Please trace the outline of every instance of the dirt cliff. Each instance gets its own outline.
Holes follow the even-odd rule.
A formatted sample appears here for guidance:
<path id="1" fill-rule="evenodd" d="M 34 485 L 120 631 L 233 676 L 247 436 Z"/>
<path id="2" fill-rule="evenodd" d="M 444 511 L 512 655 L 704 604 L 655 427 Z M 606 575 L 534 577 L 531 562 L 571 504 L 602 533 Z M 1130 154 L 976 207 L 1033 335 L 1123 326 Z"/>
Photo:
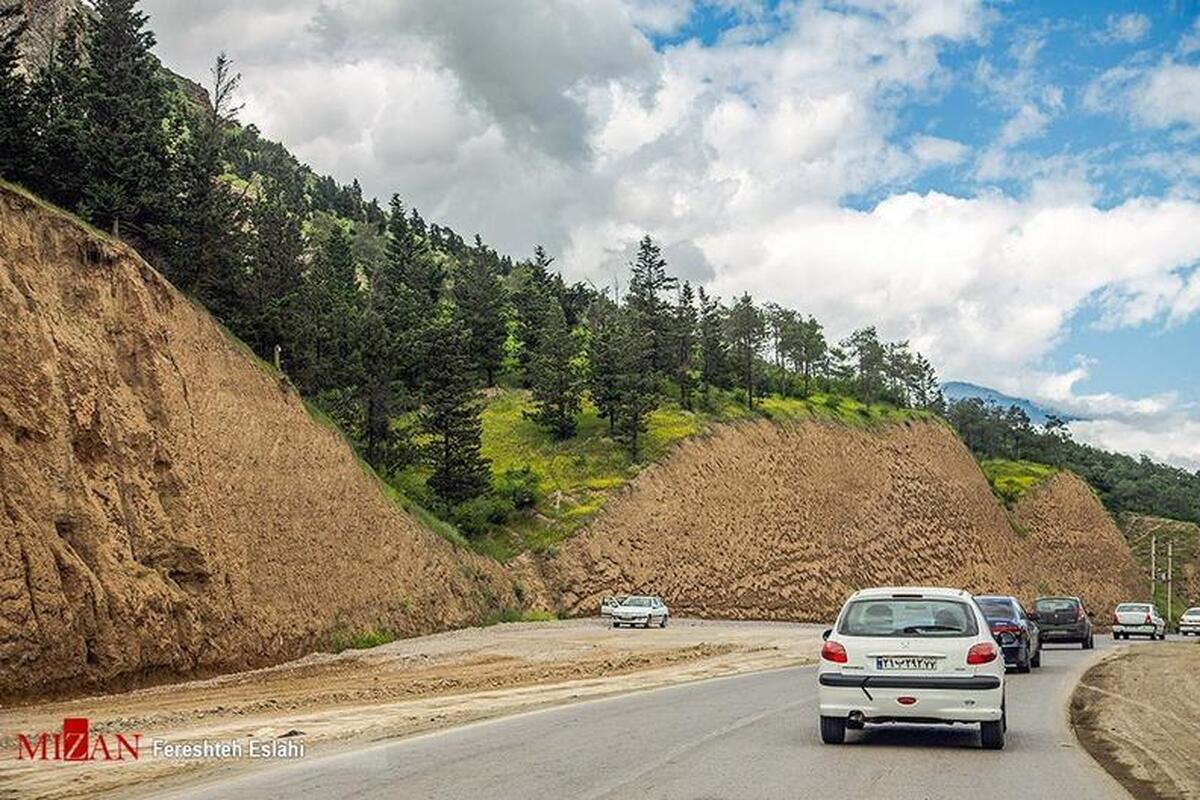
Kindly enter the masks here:
<path id="1" fill-rule="evenodd" d="M 937 584 L 1017 594 L 1028 601 L 1037 593 L 1066 592 L 1081 594 L 1097 611 L 1138 593 L 1144 582 L 1118 530 L 1089 488 L 1075 476 L 1059 475 L 1036 489 L 1011 513 L 998 502 L 969 452 L 948 428 L 935 422 L 911 422 L 868 431 L 818 421 L 784 425 L 766 421 L 726 427 L 706 439 L 686 442 L 669 459 L 648 469 L 584 531 L 564 544 L 554 557 L 528 564 L 543 575 L 549 591 L 541 600 L 568 613 L 591 614 L 605 593 L 639 590 L 664 595 L 676 613 L 741 618 L 823 621 L 831 619 L 848 593 L 871 584 Z"/>
<path id="2" fill-rule="evenodd" d="M 421 526 L 386 499 L 338 434 L 314 422 L 296 394 L 125 246 L 97 237 L 71 219 L 13 191 L 0 188 L 0 700 L 22 695 L 123 685 L 274 662 L 323 645 L 333 632 L 387 626 L 402 636 L 468 624 L 498 599 L 507 603 L 513 589 L 494 562 L 459 551 Z"/>

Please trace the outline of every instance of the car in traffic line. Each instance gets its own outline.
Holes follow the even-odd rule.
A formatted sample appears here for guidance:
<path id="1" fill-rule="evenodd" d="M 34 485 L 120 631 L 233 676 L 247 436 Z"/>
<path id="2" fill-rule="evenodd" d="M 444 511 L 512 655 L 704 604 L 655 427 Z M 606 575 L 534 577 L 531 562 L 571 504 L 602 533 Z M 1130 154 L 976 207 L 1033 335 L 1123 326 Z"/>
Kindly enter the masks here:
<path id="1" fill-rule="evenodd" d="M 613 610 L 621 604 L 627 597 L 623 595 L 609 596 L 602 599 L 600 609 L 600 614 L 602 618 L 611 618 Z"/>
<path id="2" fill-rule="evenodd" d="M 1094 645 L 1094 632 L 1091 617 L 1080 598 L 1071 596 L 1038 597 L 1034 603 L 1034 610 L 1037 615 L 1037 625 L 1043 642 L 1072 642 L 1081 644 L 1082 649 L 1092 649 Z"/>
<path id="3" fill-rule="evenodd" d="M 1112 630 L 1113 639 L 1128 639 L 1131 635 L 1146 636 L 1152 639 L 1165 639 L 1167 631 L 1166 623 L 1152 603 L 1123 603 L 1116 606 Z"/>
<path id="4" fill-rule="evenodd" d="M 974 598 L 988 620 L 992 634 L 1001 646 L 1005 664 L 1016 668 L 1018 672 L 1027 673 L 1033 668 L 1041 665 L 1042 643 L 1036 613 L 1030 615 L 1016 598 L 1009 596 L 987 595 Z"/>
<path id="5" fill-rule="evenodd" d="M 1194 607 L 1186 610 L 1181 617 L 1178 626 L 1178 633 L 1181 635 L 1195 635 L 1200 636 L 1200 607 Z"/>
<path id="6" fill-rule="evenodd" d="M 612 610 L 612 626 L 616 628 L 622 625 L 635 626 L 639 625 L 648 628 L 653 624 L 663 627 L 667 626 L 670 611 L 660 597 L 635 595 L 624 598 L 621 603 Z"/>
<path id="7" fill-rule="evenodd" d="M 1004 662 L 985 615 L 970 593 L 956 589 L 929 587 L 887 587 L 856 591 L 843 606 L 832 629 L 826 631 L 817 673 L 820 735 L 824 744 L 842 744 L 848 729 L 861 729 L 868 724 L 905 723 L 928 724 L 980 724 L 982 747 L 998 750 L 1004 746 L 1006 723 Z"/>

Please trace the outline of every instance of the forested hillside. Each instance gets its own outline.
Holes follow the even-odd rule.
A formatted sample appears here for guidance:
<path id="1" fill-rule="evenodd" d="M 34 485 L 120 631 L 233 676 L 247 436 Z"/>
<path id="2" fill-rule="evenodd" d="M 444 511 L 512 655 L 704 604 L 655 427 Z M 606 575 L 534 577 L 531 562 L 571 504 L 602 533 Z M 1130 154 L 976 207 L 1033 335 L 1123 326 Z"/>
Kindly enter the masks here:
<path id="1" fill-rule="evenodd" d="M 499 396 L 490 387 L 529 392 L 518 413 L 552 443 L 576 442 L 583 421 L 588 436 L 622 448 L 629 467 L 645 462 L 654 413 L 663 409 L 680 411 L 693 429 L 729 416 L 729 407 L 758 414 L 765 397 L 813 397 L 829 408 L 889 406 L 945 411 L 934 366 L 904 342 L 885 342 L 870 325 L 830 342 L 819 319 L 744 295 L 723 300 L 674 277 L 653 237 L 641 238 L 623 292 L 566 281 L 542 247 L 515 258 L 430 220 L 405 203 L 401 186 L 384 208 L 354 181 L 347 186 L 319 175 L 239 118 L 238 72 L 224 54 L 215 54 L 207 95 L 164 71 L 153 54 L 154 38 L 136 0 L 96 0 L 94 12 L 66 17 L 42 63 L 21 65 L 22 3 L 0 0 L 0 174 L 133 245 L 180 289 L 201 303 L 263 359 L 275 363 L 310 403 L 314 414 L 334 421 L 373 469 L 434 514 L 477 536 L 508 526 L 543 500 L 551 478 L 507 457 L 493 465 L 486 456 L 483 409 Z M 1108 486 L 1087 460 L 1100 451 L 1044 448 L 1017 455 L 1073 468 L 1095 483 L 1111 506 L 1176 516 L 1175 506 L 1196 515 L 1197 493 L 1179 501 L 1157 489 L 1163 468 L 1104 453 L 1094 457 L 1125 465 L 1133 488 Z M 977 437 L 964 413 L 951 416 L 979 455 L 1005 455 Z M 1063 438 L 1053 432 L 1035 435 L 1052 444 Z"/>

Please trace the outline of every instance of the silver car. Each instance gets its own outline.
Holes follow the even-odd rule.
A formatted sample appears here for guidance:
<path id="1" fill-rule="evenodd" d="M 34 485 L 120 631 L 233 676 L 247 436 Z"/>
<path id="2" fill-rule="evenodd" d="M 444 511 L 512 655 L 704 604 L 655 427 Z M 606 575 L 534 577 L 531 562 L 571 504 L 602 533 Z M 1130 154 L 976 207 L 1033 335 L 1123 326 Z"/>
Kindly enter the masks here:
<path id="1" fill-rule="evenodd" d="M 623 595 L 609 596 L 602 599 L 600 610 L 600 614 L 602 618 L 611 618 L 614 609 L 622 604 L 627 597 Z"/>
<path id="2" fill-rule="evenodd" d="M 622 625 L 649 627 L 654 623 L 661 627 L 666 627 L 669 616 L 668 608 L 661 598 L 656 596 L 639 596 L 635 595 L 626 598 L 616 607 L 612 611 L 612 626 L 616 628 Z"/>
<path id="3" fill-rule="evenodd" d="M 1200 636 L 1200 607 L 1194 607 L 1186 610 L 1181 617 L 1178 626 L 1178 632 L 1182 635 L 1188 635 L 1190 634 Z"/>

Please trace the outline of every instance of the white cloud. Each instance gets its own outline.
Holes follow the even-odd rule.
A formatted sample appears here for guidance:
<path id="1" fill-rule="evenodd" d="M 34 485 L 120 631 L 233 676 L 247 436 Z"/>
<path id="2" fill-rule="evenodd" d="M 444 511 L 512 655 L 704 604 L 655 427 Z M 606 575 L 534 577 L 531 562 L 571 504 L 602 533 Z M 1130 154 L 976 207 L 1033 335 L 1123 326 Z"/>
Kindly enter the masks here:
<path id="1" fill-rule="evenodd" d="M 1021 175 L 1033 188 L 1022 200 L 993 191 L 960 198 L 939 192 L 888 194 L 927 169 L 963 163 L 972 153 L 962 141 L 903 133 L 898 117 L 906 99 L 940 91 L 949 79 L 939 57 L 948 45 L 982 39 L 987 12 L 978 0 L 864 0 L 788 3 L 769 13 L 756 6 L 737 10 L 741 22 L 708 48 L 692 41 L 656 52 L 643 32 L 677 32 L 693 11 L 683 0 L 512 0 L 501 17 L 483 0 L 447 3 L 417 0 L 215 0 L 200 9 L 188 0 L 145 0 L 167 64 L 193 76 L 204 75 L 211 53 L 227 48 L 244 74 L 245 116 L 322 171 L 346 181 L 358 175 L 369 194 L 399 193 L 426 215 L 519 256 L 544 242 L 570 277 L 607 284 L 625 268 L 630 244 L 647 231 L 662 241 L 674 267 L 727 297 L 745 291 L 819 315 L 837 337 L 868 321 L 928 353 L 945 373 L 1006 387 L 1015 378 L 1031 386 L 1043 377 L 1034 368 L 1059 341 L 1068 320 L 1083 303 L 1099 301 L 1116 325 L 1147 319 L 1183 320 L 1200 310 L 1200 284 L 1188 268 L 1200 258 L 1200 203 L 1133 198 L 1107 209 L 1094 206 L 1086 177 L 1069 161 L 1029 165 L 1021 148 L 1065 109 L 1062 89 L 1038 78 L 1041 37 L 1025 36 L 1010 50 L 1008 70 L 981 61 L 975 80 L 1010 117 L 994 143 L 979 150 L 977 175 Z M 1170 85 L 1148 95 L 1165 105 L 1191 97 L 1171 72 Z M 1151 76 L 1135 70 L 1107 81 L 1117 91 Z M 869 210 L 844 208 L 845 197 L 882 196 Z"/>
<path id="2" fill-rule="evenodd" d="M 1191 471 L 1200 470 L 1200 422 L 1178 411 L 1150 421 L 1129 422 L 1119 419 L 1101 419 L 1071 423 L 1069 429 L 1078 441 L 1104 448 L 1134 455 L 1146 455 L 1154 460 L 1169 463 Z"/>
<path id="3" fill-rule="evenodd" d="M 1151 27 L 1151 21 L 1145 14 L 1133 13 L 1108 15 L 1106 22 L 1106 30 L 1097 36 L 1101 41 L 1118 42 L 1129 44 L 1141 41 L 1147 34 Z"/>

